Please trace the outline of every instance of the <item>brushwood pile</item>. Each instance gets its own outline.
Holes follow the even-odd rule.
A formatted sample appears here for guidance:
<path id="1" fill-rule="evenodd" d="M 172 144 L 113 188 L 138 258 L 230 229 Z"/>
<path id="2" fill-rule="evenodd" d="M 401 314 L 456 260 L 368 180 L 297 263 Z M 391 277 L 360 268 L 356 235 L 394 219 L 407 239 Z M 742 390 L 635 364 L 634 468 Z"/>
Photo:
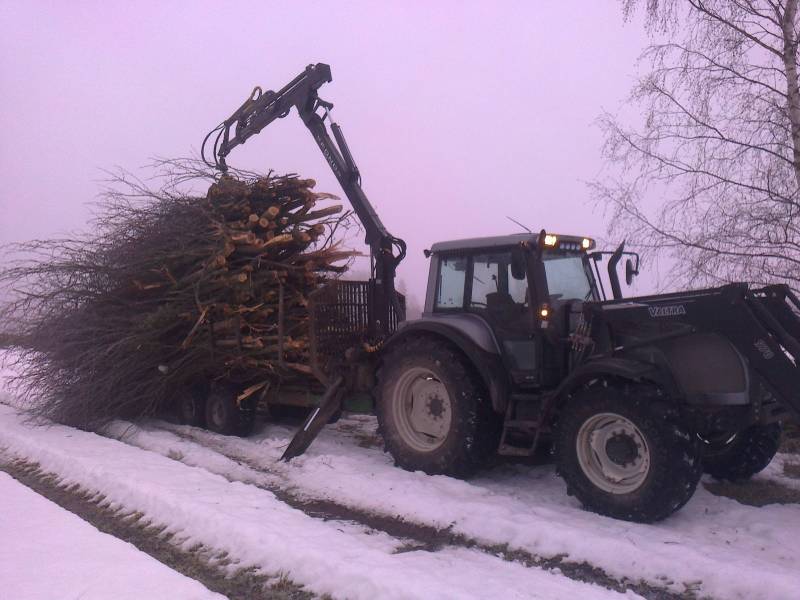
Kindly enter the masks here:
<path id="1" fill-rule="evenodd" d="M 344 248 L 339 237 L 349 218 L 330 195 L 314 192 L 314 181 L 293 176 L 242 176 L 215 178 L 204 197 L 176 193 L 172 186 L 155 192 L 138 182 L 122 178 L 124 191 L 110 192 L 100 204 L 93 234 L 84 237 L 23 243 L 16 250 L 23 258 L 2 270 L 0 278 L 13 293 L 0 318 L 13 342 L 17 390 L 38 415 L 73 426 L 95 428 L 115 418 L 135 418 L 168 410 L 177 397 L 198 380 L 232 387 L 242 401 L 270 385 L 311 378 L 308 301 L 310 293 L 345 271 L 354 253 Z"/>

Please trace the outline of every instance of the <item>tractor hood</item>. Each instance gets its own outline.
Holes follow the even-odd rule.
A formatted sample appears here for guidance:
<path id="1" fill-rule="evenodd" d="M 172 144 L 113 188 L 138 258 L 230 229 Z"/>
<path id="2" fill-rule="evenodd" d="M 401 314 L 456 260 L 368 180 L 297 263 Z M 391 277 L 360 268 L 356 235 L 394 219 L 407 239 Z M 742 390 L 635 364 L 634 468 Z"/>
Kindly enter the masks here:
<path id="1" fill-rule="evenodd" d="M 733 390 L 740 388 L 737 381 L 750 372 L 762 381 L 768 392 L 800 417 L 800 402 L 800 301 L 785 284 L 753 289 L 743 282 L 715 288 L 679 293 L 637 297 L 606 302 L 586 303 L 583 308 L 586 319 L 591 322 L 596 352 L 617 355 L 637 353 L 648 347 L 671 347 L 674 355 L 692 371 L 705 374 L 716 363 L 718 373 L 727 374 Z M 722 346 L 728 346 L 741 357 L 746 372 L 738 374 L 728 358 L 732 352 L 723 350 Z M 720 387 L 722 382 L 711 381 L 709 386 L 729 395 L 734 392 Z M 691 386 L 690 380 L 682 387 Z"/>

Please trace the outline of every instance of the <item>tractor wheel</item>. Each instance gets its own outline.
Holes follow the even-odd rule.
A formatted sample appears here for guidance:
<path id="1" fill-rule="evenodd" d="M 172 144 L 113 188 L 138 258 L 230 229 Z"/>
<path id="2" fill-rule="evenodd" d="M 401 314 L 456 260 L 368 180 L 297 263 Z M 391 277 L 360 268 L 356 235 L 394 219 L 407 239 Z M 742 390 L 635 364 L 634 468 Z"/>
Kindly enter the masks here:
<path id="1" fill-rule="evenodd" d="M 181 393 L 176 404 L 177 419 L 180 423 L 197 427 L 205 427 L 205 407 L 207 391 L 198 386 L 188 386 Z"/>
<path id="2" fill-rule="evenodd" d="M 408 470 L 420 470 L 430 474 L 446 474 L 458 476 L 468 476 L 492 450 L 496 450 L 499 437 L 498 419 L 490 405 L 484 387 L 467 360 L 462 355 L 445 343 L 429 338 L 415 338 L 400 344 L 384 356 L 382 366 L 378 374 L 377 414 L 386 449 L 393 457 L 397 465 Z"/>
<path id="3" fill-rule="evenodd" d="M 619 519 L 640 522 L 654 522 L 665 518 L 683 506 L 692 496 L 702 473 L 699 441 L 670 409 L 651 393 L 652 388 L 632 388 L 630 392 L 613 386 L 585 390 L 574 395 L 561 411 L 556 444 L 558 473 L 565 479 L 569 493 L 576 496 L 590 510 Z"/>
<path id="4" fill-rule="evenodd" d="M 211 391 L 206 402 L 205 418 L 207 428 L 212 431 L 226 435 L 247 436 L 252 432 L 255 420 L 255 408 L 249 403 L 242 403 L 241 407 L 237 405 L 235 392 L 228 388 L 215 386 Z"/>
<path id="5" fill-rule="evenodd" d="M 703 470 L 717 479 L 734 481 L 747 479 L 766 468 L 777 452 L 780 445 L 782 429 L 779 422 L 766 425 L 754 425 L 737 433 L 726 433 L 713 436 L 701 436 L 703 451 Z"/>

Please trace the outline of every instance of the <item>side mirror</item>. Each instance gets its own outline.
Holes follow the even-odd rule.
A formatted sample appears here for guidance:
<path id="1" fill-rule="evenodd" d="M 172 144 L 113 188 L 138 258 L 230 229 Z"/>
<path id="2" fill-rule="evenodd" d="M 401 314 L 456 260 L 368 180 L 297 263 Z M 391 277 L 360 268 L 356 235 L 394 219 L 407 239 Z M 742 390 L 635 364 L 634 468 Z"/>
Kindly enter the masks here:
<path id="1" fill-rule="evenodd" d="M 511 261 L 510 265 L 512 277 L 517 280 L 522 280 L 526 279 L 526 259 L 524 250 L 520 247 L 516 247 L 512 249 L 511 256 Z"/>
<path id="2" fill-rule="evenodd" d="M 625 273 L 625 278 L 627 285 L 631 285 L 634 277 L 639 274 L 638 268 L 634 268 L 633 262 L 630 258 L 626 260 Z"/>

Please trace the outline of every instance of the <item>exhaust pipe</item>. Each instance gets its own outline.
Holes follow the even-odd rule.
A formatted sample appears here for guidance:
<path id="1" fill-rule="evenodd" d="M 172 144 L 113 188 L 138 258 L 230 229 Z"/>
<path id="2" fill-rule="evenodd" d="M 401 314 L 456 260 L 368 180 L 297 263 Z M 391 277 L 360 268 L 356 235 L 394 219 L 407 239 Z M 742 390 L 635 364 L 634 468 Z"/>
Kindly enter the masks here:
<path id="1" fill-rule="evenodd" d="M 621 287 L 617 270 L 617 266 L 623 254 L 625 245 L 625 241 L 623 241 L 613 253 L 609 259 L 607 269 L 613 296 L 615 300 L 621 299 L 622 297 Z"/>

